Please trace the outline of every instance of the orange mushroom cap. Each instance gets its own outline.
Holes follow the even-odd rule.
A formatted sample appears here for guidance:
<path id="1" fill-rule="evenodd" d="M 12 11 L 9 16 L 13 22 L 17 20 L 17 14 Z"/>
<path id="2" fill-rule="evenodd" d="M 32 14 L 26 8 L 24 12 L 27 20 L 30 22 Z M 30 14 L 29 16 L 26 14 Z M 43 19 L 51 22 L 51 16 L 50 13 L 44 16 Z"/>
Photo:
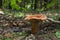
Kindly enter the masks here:
<path id="1" fill-rule="evenodd" d="M 43 21 L 47 19 L 46 15 L 42 14 L 36 14 L 34 15 L 26 15 L 25 21 L 26 20 L 30 20 L 34 19 L 41 20 Z"/>

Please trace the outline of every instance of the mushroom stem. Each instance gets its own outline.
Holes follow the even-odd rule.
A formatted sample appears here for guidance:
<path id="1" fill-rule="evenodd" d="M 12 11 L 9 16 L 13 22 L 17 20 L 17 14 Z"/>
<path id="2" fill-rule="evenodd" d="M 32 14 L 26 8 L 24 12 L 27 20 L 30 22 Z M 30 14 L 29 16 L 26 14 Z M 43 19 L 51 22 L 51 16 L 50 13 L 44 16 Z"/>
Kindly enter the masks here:
<path id="1" fill-rule="evenodd" d="M 38 29 L 38 22 L 37 21 L 32 23 L 32 28 L 31 33 L 33 34 L 37 33 Z"/>

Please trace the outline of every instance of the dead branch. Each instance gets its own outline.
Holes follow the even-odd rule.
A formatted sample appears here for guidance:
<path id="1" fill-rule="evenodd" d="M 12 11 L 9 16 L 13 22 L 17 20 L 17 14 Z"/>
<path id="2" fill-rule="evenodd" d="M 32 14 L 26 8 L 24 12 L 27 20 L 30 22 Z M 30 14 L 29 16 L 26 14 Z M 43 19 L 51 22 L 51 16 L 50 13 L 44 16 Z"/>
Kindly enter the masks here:
<path id="1" fill-rule="evenodd" d="M 46 19 L 51 22 L 60 24 L 60 21 L 57 21 L 51 18 Z"/>

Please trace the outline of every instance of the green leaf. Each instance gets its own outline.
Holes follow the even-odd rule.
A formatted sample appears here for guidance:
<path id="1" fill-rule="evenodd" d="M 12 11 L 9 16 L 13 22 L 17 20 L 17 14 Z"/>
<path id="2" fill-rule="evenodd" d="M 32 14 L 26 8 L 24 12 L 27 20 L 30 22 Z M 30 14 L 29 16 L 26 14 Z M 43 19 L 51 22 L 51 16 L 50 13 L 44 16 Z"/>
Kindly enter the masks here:
<path id="1" fill-rule="evenodd" d="M 22 0 L 18 0 L 18 2 L 22 2 Z"/>
<path id="2" fill-rule="evenodd" d="M 57 38 L 60 38 L 60 31 L 57 31 L 55 34 Z"/>
<path id="3" fill-rule="evenodd" d="M 11 0 L 11 4 L 10 4 L 13 9 L 19 10 L 21 8 L 19 7 L 21 6 L 17 5 L 16 0 Z"/>
<path id="4" fill-rule="evenodd" d="M 49 8 L 55 6 L 55 5 L 57 2 L 57 0 L 52 0 L 52 2 L 47 4 L 47 8 Z"/>
<path id="5" fill-rule="evenodd" d="M 7 38 L 4 40 L 11 40 L 11 38 Z"/>

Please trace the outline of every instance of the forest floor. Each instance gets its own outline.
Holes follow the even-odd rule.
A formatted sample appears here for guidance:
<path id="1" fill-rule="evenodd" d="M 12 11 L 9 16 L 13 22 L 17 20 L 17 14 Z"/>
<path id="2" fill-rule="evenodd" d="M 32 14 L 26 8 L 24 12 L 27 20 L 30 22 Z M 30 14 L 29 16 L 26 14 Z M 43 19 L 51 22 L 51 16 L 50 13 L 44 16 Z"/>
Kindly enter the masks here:
<path id="1" fill-rule="evenodd" d="M 57 31 L 56 27 L 57 25 L 49 23 L 45 23 L 49 25 L 44 26 L 45 24 L 40 25 L 41 27 L 39 31 L 39 34 L 34 34 L 36 35 L 29 33 L 31 30 L 30 31 L 31 27 L 30 29 L 31 25 L 29 23 L 24 21 L 22 17 L 22 19 L 20 18 L 15 18 L 15 17 L 10 15 L 0 14 L 0 40 L 60 40 L 60 39 L 56 37 L 55 32 Z M 26 28 L 28 29 L 23 29 L 22 31 L 22 28 Z M 42 25 L 43 25 L 43 26 L 42 27 Z"/>

